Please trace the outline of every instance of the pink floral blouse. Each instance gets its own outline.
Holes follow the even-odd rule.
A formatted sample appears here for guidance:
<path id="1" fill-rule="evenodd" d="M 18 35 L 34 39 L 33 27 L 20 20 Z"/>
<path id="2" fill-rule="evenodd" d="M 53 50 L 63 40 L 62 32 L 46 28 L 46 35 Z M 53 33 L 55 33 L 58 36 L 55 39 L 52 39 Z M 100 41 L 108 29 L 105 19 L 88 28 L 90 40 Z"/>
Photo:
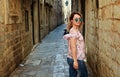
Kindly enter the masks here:
<path id="1" fill-rule="evenodd" d="M 84 60 L 85 59 L 85 45 L 84 45 L 84 40 L 82 34 L 79 31 L 78 32 L 72 33 L 71 32 L 70 33 L 63 36 L 64 39 L 66 40 L 68 40 L 68 54 L 67 57 L 72 58 L 72 52 L 71 52 L 70 41 L 69 40 L 70 38 L 76 38 L 77 39 L 76 47 L 77 47 L 77 58 L 78 60 Z M 71 31 L 71 30 L 70 30 Z"/>

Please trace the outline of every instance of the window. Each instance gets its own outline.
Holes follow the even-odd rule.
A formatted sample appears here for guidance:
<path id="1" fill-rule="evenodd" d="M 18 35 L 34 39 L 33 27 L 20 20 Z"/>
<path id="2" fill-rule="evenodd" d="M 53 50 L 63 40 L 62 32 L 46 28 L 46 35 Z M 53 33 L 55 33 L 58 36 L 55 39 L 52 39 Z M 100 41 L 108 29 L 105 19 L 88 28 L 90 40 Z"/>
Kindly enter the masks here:
<path id="1" fill-rule="evenodd" d="M 28 19 L 29 15 L 28 17 L 28 12 L 29 11 L 25 10 L 25 28 L 26 32 L 29 31 L 29 17 Z"/>
<path id="2" fill-rule="evenodd" d="M 97 10 L 99 7 L 99 2 L 100 1 L 96 0 L 96 4 Z"/>

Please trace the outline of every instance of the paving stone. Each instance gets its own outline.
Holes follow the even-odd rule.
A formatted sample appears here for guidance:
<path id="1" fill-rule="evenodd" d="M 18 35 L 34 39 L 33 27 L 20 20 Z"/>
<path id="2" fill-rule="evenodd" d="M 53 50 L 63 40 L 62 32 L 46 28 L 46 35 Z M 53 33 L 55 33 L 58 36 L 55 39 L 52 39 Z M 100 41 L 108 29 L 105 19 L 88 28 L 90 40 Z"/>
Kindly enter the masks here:
<path id="1" fill-rule="evenodd" d="M 41 60 L 27 60 L 25 64 L 29 64 L 35 66 L 39 65 L 41 62 Z"/>
<path id="2" fill-rule="evenodd" d="M 54 72 L 53 77 L 65 77 L 65 74 L 63 73 L 55 73 Z"/>

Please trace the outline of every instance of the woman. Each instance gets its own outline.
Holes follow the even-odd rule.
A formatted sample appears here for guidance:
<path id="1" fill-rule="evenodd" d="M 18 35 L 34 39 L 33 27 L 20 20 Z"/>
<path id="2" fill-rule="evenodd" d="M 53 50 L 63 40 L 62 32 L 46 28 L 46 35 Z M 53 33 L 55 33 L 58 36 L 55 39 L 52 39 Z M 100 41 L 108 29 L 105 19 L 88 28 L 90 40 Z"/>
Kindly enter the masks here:
<path id="1" fill-rule="evenodd" d="M 74 12 L 70 15 L 69 22 L 69 24 L 67 26 L 67 30 L 69 33 L 70 34 L 66 34 L 62 37 L 67 40 L 68 40 L 68 50 L 67 61 L 69 65 L 69 74 L 70 76 L 68 77 L 77 77 L 78 72 L 80 76 L 78 77 L 88 77 L 88 74 L 87 69 L 84 62 L 85 57 L 85 53 L 84 40 L 82 35 L 79 31 L 79 28 L 81 28 L 83 24 L 83 19 L 81 14 Z"/>

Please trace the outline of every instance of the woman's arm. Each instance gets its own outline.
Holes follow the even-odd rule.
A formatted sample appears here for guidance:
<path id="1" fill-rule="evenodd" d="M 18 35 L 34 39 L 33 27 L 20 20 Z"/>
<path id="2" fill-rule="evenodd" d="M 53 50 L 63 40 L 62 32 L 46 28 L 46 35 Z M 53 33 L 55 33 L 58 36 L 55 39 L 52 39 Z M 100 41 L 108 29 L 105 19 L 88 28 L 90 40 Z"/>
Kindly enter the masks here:
<path id="1" fill-rule="evenodd" d="M 74 60 L 73 67 L 76 69 L 78 69 L 78 64 L 77 57 L 77 53 L 76 42 L 77 42 L 76 38 L 70 38 L 70 46 L 72 54 L 73 60 Z"/>

